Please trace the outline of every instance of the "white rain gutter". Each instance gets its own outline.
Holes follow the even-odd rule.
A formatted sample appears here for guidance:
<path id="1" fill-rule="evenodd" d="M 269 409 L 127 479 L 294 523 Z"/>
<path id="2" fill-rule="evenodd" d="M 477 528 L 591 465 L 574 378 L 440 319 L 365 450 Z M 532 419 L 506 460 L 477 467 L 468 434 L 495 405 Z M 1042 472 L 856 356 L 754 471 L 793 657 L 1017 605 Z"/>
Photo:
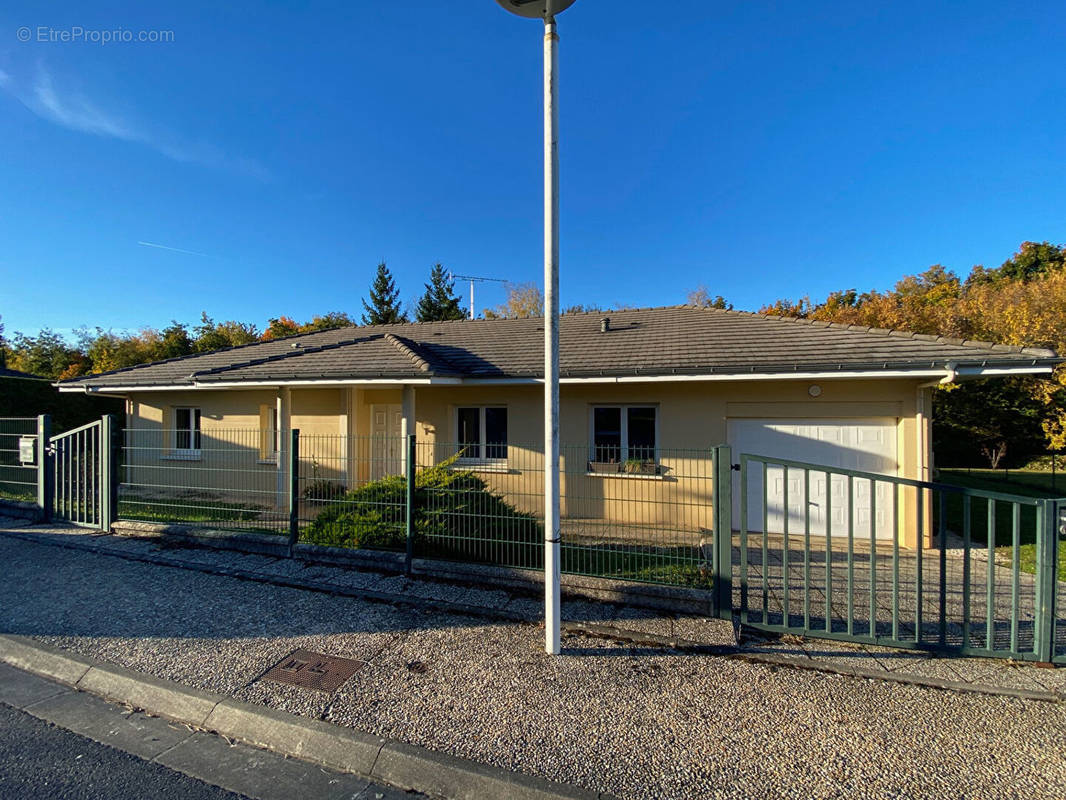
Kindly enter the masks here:
<path id="1" fill-rule="evenodd" d="M 920 384 L 918 388 L 920 392 L 926 388 L 942 385 L 947 385 L 956 382 L 960 372 L 956 362 L 947 362 L 945 366 L 946 371 L 939 379 Z M 1005 374 L 1018 374 L 1010 372 Z"/>
<path id="2" fill-rule="evenodd" d="M 460 378 L 426 378 L 424 379 L 342 379 L 218 382 L 166 385 L 105 386 L 101 387 L 74 385 L 68 386 L 52 384 L 59 392 L 93 394 L 119 394 L 135 392 L 187 391 L 219 389 L 248 389 L 310 386 L 309 387 L 362 385 L 385 386 L 426 385 L 436 384 L 445 385 L 456 385 L 462 383 Z"/>
<path id="3" fill-rule="evenodd" d="M 561 383 L 574 385 L 676 382 L 696 382 L 873 379 L 910 378 L 936 378 L 922 385 L 927 387 L 954 382 L 960 377 L 986 377 L 1009 375 L 1051 375 L 1054 367 L 1037 365 L 1014 367 L 956 366 L 953 361 L 943 369 L 899 370 L 846 370 L 767 373 L 724 373 L 681 375 L 671 373 L 654 375 L 575 377 L 561 377 Z M 332 386 L 352 386 L 457 385 L 478 386 L 543 385 L 543 379 L 538 377 L 518 378 L 484 378 L 433 377 L 417 379 L 345 379 L 250 381 L 235 381 L 149 386 L 113 386 L 101 387 L 51 384 L 61 392 L 75 392 L 89 394 L 121 394 L 134 392 L 187 391 L 225 389 Z"/>
<path id="4" fill-rule="evenodd" d="M 916 388 L 916 406 L 915 410 L 916 422 L 915 439 L 918 473 L 919 480 L 930 481 L 933 475 L 932 451 L 930 438 L 931 416 L 931 408 L 927 408 L 928 402 L 928 394 L 926 389 L 940 385 L 947 385 L 953 383 L 957 380 L 959 373 L 956 362 L 948 362 L 945 366 L 946 370 L 939 379 L 919 384 Z"/>

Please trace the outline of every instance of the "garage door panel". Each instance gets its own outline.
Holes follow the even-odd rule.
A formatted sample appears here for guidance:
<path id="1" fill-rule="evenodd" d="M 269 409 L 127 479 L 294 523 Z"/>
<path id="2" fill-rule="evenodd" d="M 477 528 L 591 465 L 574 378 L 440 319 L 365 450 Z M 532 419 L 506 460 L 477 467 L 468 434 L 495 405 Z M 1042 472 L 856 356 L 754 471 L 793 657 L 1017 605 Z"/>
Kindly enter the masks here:
<path id="1" fill-rule="evenodd" d="M 815 464 L 832 468 L 892 475 L 897 473 L 896 434 L 897 419 L 889 418 L 860 420 L 826 420 L 810 421 L 733 419 L 728 421 L 729 441 L 735 455 L 748 454 Z M 845 476 L 812 471 L 809 477 L 809 495 L 803 470 L 770 465 L 766 467 L 765 509 L 762 464 L 754 464 L 748 475 L 748 529 L 762 531 L 764 514 L 769 532 L 802 533 L 808 524 L 813 535 L 846 536 L 848 531 L 848 480 Z M 858 478 L 852 480 L 851 518 L 856 538 L 869 538 L 872 526 L 877 537 L 891 538 L 894 528 L 891 485 Z M 740 520 L 739 476 L 734 476 L 734 517 L 738 525 Z M 788 487 L 787 514 L 785 504 L 785 483 Z"/>

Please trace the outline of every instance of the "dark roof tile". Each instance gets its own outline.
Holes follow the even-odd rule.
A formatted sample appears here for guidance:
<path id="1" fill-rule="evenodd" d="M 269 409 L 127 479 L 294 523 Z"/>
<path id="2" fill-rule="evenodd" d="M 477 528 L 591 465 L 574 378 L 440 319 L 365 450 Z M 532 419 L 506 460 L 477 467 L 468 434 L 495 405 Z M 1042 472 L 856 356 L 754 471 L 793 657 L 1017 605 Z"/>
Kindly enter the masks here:
<path id="1" fill-rule="evenodd" d="M 611 330 L 600 332 L 600 312 L 563 316 L 560 329 L 560 370 L 567 377 L 646 375 L 787 373 L 799 371 L 884 370 L 930 369 L 948 364 L 1049 365 L 1061 361 L 1049 350 L 987 344 L 907 332 L 756 314 L 684 306 L 611 312 Z M 348 328 L 312 333 L 124 369 L 63 383 L 101 387 L 168 385 L 259 380 L 407 378 L 433 376 L 488 378 L 541 376 L 543 365 L 543 320 L 531 318 L 511 320 L 471 320 Z"/>

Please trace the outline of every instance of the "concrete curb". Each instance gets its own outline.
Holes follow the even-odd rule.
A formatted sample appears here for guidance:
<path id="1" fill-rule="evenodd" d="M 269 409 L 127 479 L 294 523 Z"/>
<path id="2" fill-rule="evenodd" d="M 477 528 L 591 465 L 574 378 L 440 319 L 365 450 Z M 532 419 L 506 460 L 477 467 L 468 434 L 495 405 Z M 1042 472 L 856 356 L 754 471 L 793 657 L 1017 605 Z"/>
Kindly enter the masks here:
<path id="1" fill-rule="evenodd" d="M 389 740 L 267 707 L 250 704 L 130 670 L 93 658 L 75 655 L 24 636 L 0 635 L 0 661 L 25 671 L 47 677 L 71 687 L 144 710 L 149 713 L 322 766 L 426 794 L 457 800 L 496 800 L 503 797 L 519 800 L 617 800 L 614 796 L 557 783 L 536 777 L 466 760 L 397 741 Z"/>
<path id="2" fill-rule="evenodd" d="M 10 635 L 0 635 L 0 660 L 20 669 L 44 676 L 74 688 L 93 665 L 89 660 L 40 643 L 35 642 L 27 637 Z"/>

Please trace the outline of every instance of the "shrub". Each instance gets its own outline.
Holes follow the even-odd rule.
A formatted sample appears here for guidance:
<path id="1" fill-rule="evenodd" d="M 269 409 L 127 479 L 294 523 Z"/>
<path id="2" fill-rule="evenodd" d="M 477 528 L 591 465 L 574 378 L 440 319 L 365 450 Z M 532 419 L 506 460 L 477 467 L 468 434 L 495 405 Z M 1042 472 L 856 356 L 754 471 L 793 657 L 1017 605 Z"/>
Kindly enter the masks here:
<path id="1" fill-rule="evenodd" d="M 303 493 L 304 498 L 311 500 L 320 500 L 320 501 L 337 499 L 343 496 L 345 492 L 344 487 L 340 482 L 326 479 L 319 479 L 312 481 L 305 486 Z"/>
<path id="2" fill-rule="evenodd" d="M 541 528 L 535 516 L 516 509 L 490 490 L 485 481 L 470 471 L 454 469 L 455 457 L 415 473 L 413 529 L 416 553 L 424 555 L 535 566 L 541 557 Z M 323 509 L 301 536 L 304 541 L 315 544 L 358 548 L 403 549 L 406 545 L 406 483 L 402 476 L 390 476 L 355 489 Z"/>

